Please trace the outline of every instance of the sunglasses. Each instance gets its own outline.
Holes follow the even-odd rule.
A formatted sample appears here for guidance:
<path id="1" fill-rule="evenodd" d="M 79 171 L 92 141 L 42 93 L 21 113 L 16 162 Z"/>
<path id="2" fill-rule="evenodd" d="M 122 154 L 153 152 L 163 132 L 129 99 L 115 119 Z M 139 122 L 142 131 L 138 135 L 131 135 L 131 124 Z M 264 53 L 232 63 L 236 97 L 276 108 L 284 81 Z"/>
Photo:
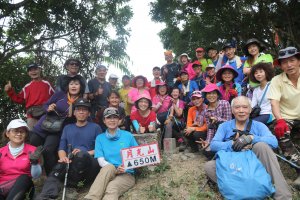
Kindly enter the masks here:
<path id="1" fill-rule="evenodd" d="M 79 63 L 75 62 L 70 62 L 69 65 L 74 65 L 79 66 Z"/>
<path id="2" fill-rule="evenodd" d="M 279 56 L 282 56 L 280 57 L 291 54 L 296 54 L 297 53 L 297 49 L 295 48 L 287 50 L 280 50 L 279 52 Z"/>

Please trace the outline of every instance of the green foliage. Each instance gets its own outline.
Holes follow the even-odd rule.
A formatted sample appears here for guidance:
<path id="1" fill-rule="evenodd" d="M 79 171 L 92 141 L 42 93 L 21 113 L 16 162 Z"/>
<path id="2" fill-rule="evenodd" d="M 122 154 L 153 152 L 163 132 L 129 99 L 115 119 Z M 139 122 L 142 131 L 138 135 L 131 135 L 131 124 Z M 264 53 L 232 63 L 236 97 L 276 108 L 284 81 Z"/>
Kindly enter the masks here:
<path id="1" fill-rule="evenodd" d="M 168 189 L 163 186 L 158 182 L 156 184 L 150 185 L 149 189 L 147 189 L 147 195 L 149 199 L 156 199 L 165 200 L 169 199 L 172 194 L 166 190 Z"/>
<path id="2" fill-rule="evenodd" d="M 62 73 L 65 60 L 71 57 L 79 58 L 83 64 L 82 74 L 88 79 L 94 76 L 94 64 L 97 62 L 105 62 L 113 64 L 129 75 L 127 64 L 130 60 L 125 51 L 128 39 L 130 35 L 127 25 L 133 14 L 130 7 L 127 4 L 129 0 L 107 1 L 85 0 L 81 1 L 71 0 L 38 0 L 34 1 L 26 0 L 16 1 L 6 0 L 0 1 L 0 64 L 1 68 L 0 79 L 0 87 L 3 88 L 7 81 L 11 80 L 13 87 L 18 91 L 29 81 L 24 66 L 30 63 L 36 62 L 43 65 L 43 73 L 48 80 L 55 81 L 55 77 Z M 0 123 L 2 127 L 19 114 L 23 114 L 22 107 L 11 103 L 8 99 L 3 90 L 0 90 Z"/>
<path id="3" fill-rule="evenodd" d="M 155 173 L 162 173 L 170 169 L 171 169 L 171 167 L 168 163 L 166 157 L 162 157 L 164 158 L 162 159 L 160 164 L 155 167 L 154 170 Z"/>
<path id="4" fill-rule="evenodd" d="M 150 13 L 153 21 L 166 23 L 166 28 L 159 33 L 161 39 L 166 49 L 171 49 L 178 54 L 186 51 L 190 55 L 194 56 L 194 50 L 200 46 L 207 47 L 213 45 L 220 48 L 224 44 L 225 40 L 231 40 L 233 36 L 236 38 L 239 51 L 248 38 L 257 37 L 267 48 L 269 52 L 275 55 L 279 48 L 289 45 L 300 47 L 300 4 L 295 0 L 282 1 L 280 0 L 273 1 L 269 0 L 262 1 L 258 0 L 226 0 L 222 1 L 214 0 L 202 0 L 198 1 L 192 0 L 157 0 L 151 3 L 151 9 Z M 280 38 L 280 47 L 276 46 L 274 40 L 276 31 Z"/>

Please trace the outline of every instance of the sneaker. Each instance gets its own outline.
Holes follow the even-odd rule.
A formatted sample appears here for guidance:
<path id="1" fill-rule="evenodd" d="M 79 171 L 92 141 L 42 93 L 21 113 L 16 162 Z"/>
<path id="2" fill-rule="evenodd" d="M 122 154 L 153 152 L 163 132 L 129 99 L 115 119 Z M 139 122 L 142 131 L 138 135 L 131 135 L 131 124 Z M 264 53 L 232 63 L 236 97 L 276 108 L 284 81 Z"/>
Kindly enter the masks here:
<path id="1" fill-rule="evenodd" d="M 285 137 L 287 138 L 284 138 L 279 141 L 279 145 L 283 153 L 283 154 L 286 158 L 287 159 L 299 166 L 300 166 L 300 153 L 289 138 Z"/>

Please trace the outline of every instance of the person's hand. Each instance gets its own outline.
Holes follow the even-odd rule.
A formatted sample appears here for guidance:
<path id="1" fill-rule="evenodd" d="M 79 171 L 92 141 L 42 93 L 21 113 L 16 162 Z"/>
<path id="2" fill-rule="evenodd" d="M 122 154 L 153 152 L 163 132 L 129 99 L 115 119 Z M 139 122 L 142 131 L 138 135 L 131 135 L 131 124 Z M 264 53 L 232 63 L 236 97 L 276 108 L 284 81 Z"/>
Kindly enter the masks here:
<path id="1" fill-rule="evenodd" d="M 141 126 L 139 128 L 139 133 L 145 133 L 146 128 Z"/>
<path id="2" fill-rule="evenodd" d="M 148 127 L 149 132 L 154 132 L 155 130 L 155 125 L 154 124 L 150 124 Z"/>
<path id="3" fill-rule="evenodd" d="M 195 129 L 193 127 L 189 127 L 185 129 L 184 132 L 186 136 L 190 135 Z"/>
<path id="4" fill-rule="evenodd" d="M 29 152 L 31 153 L 29 153 L 30 162 L 33 166 L 34 165 L 38 164 L 39 160 L 39 157 L 40 159 L 42 153 L 44 149 L 42 145 L 40 146 L 38 146 L 34 152 L 34 153 Z"/>
<path id="5" fill-rule="evenodd" d="M 57 105 L 53 103 L 49 105 L 47 111 L 50 112 L 55 110 L 56 106 Z"/>
<path id="6" fill-rule="evenodd" d="M 219 56 L 222 57 L 224 56 L 224 51 L 222 49 L 219 53 Z"/>
<path id="7" fill-rule="evenodd" d="M 6 93 L 7 92 L 11 90 L 12 88 L 11 81 L 7 81 L 9 82 L 5 85 L 4 89 Z"/>
<path id="8" fill-rule="evenodd" d="M 217 122 L 218 121 L 216 117 L 210 117 L 210 123 L 213 124 Z"/>
<path id="9" fill-rule="evenodd" d="M 117 174 L 121 174 L 125 173 L 125 169 L 124 168 L 121 164 L 116 170 L 116 174 L 119 175 Z"/>
<path id="10" fill-rule="evenodd" d="M 163 72 L 165 74 L 169 73 L 168 72 L 168 71 L 167 67 L 164 67 Z"/>
<path id="11" fill-rule="evenodd" d="M 201 138 L 200 137 L 200 141 L 194 141 L 197 143 L 201 144 L 202 148 L 205 149 L 209 146 L 210 143 L 206 141 L 205 141 Z"/>
<path id="12" fill-rule="evenodd" d="M 82 150 L 79 150 L 81 149 L 76 148 L 74 150 L 73 148 L 72 154 L 75 155 Z"/>
<path id="13" fill-rule="evenodd" d="M 246 146 L 250 144 L 251 144 L 252 140 L 252 137 L 254 136 L 248 135 L 243 135 L 239 137 L 234 142 L 232 146 L 233 150 L 238 152 L 239 151 L 240 151 Z"/>
<path id="14" fill-rule="evenodd" d="M 280 138 L 284 137 L 285 132 L 286 133 L 290 133 L 290 130 L 285 120 L 283 119 L 278 119 L 276 122 L 274 129 L 274 130 L 276 137 L 280 139 Z"/>
<path id="15" fill-rule="evenodd" d="M 237 91 L 234 89 L 229 89 L 228 91 L 230 95 L 230 96 L 237 97 L 238 95 Z"/>
<path id="16" fill-rule="evenodd" d="M 62 157 L 64 158 L 60 158 L 58 161 L 58 162 L 63 163 L 71 163 L 71 160 L 67 157 Z"/>

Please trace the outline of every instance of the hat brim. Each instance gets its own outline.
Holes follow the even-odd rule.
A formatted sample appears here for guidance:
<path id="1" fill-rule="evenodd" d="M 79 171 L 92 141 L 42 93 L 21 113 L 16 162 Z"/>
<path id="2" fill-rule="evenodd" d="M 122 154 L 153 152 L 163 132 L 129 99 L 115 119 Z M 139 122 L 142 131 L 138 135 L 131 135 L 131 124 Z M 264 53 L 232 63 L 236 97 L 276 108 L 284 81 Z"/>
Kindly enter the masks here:
<path id="1" fill-rule="evenodd" d="M 260 42 L 254 41 L 252 42 L 251 42 L 245 45 L 243 49 L 244 54 L 247 56 L 249 56 L 250 55 L 248 51 L 248 47 L 252 44 L 256 44 L 259 48 L 259 52 L 263 52 L 265 49 L 265 48 Z"/>
<path id="2" fill-rule="evenodd" d="M 116 117 L 120 118 L 120 115 L 116 114 L 109 114 L 102 117 L 106 118 L 112 116 L 118 116 Z"/>
<path id="3" fill-rule="evenodd" d="M 233 73 L 233 77 L 234 75 L 233 79 L 235 79 L 238 75 L 238 71 L 237 73 L 234 69 L 228 68 L 223 68 L 219 69 L 216 75 L 217 81 L 222 81 L 222 74 L 226 69 L 227 71 L 227 69 L 232 71 Z"/>

